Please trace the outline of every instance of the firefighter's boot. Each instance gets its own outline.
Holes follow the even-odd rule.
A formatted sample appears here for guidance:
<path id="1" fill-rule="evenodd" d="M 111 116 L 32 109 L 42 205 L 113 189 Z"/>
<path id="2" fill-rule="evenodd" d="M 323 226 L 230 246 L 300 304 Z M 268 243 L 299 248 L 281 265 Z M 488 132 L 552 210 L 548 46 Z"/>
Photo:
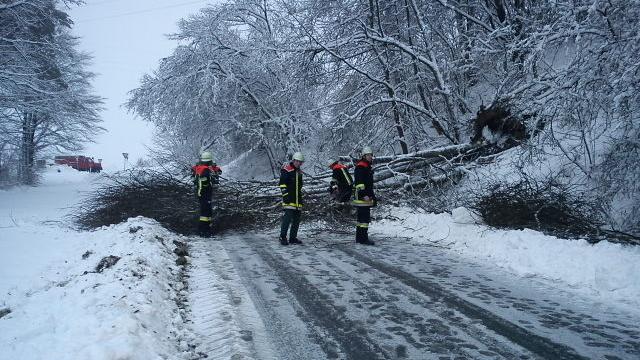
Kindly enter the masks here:
<path id="1" fill-rule="evenodd" d="M 365 229 L 357 225 L 356 230 L 356 243 L 363 243 L 364 239 L 364 235 L 363 230 Z"/>
<path id="2" fill-rule="evenodd" d="M 198 226 L 198 234 L 202 237 L 207 237 L 205 238 L 211 237 L 211 226 L 210 222 L 206 221 L 199 221 Z"/>
<path id="3" fill-rule="evenodd" d="M 280 244 L 285 246 L 289 245 L 289 242 L 288 242 L 286 237 L 284 236 L 280 236 L 279 238 Z"/>
<path id="4" fill-rule="evenodd" d="M 303 244 L 303 242 L 296 238 L 291 238 L 289 241 L 290 244 L 295 244 L 299 245 Z"/>
<path id="5" fill-rule="evenodd" d="M 375 245 L 375 242 L 369 239 L 368 234 L 368 228 L 363 228 L 363 240 L 362 244 L 369 245 Z"/>

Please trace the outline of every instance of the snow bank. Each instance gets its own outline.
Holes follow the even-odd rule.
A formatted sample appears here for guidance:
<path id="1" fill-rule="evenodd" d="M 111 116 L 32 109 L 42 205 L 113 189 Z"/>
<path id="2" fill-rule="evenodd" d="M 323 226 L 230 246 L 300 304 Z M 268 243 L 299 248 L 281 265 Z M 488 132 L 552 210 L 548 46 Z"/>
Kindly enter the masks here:
<path id="1" fill-rule="evenodd" d="M 385 219 L 372 224 L 371 231 L 380 235 L 406 237 L 420 243 L 442 245 L 466 257 L 485 263 L 492 263 L 522 277 L 536 276 L 556 281 L 562 287 L 568 286 L 583 294 L 596 297 L 604 301 L 637 310 L 640 302 L 640 247 L 626 246 L 606 242 L 590 245 L 586 240 L 571 240 L 561 239 L 532 230 L 500 230 L 477 224 L 478 220 L 472 213 L 465 209 L 455 209 L 452 214 L 421 213 L 414 209 L 396 208 L 390 212 L 398 219 L 394 220 Z"/>
<path id="2" fill-rule="evenodd" d="M 70 228 L 70 221 L 65 216 L 79 200 L 82 193 L 89 192 L 102 175 L 76 171 L 68 166 L 54 166 L 44 169 L 39 187 L 23 186 L 0 191 L 0 315 L 0 360 L 29 359 L 149 359 L 164 358 L 181 359 L 187 345 L 183 340 L 185 332 L 176 300 L 180 293 L 178 272 L 170 246 L 174 236 L 151 220 L 131 219 L 126 223 L 90 232 L 78 232 Z M 104 258 L 111 255 L 121 257 L 113 267 L 96 272 L 96 266 Z"/>
<path id="3" fill-rule="evenodd" d="M 53 165 L 53 166 L 46 167 L 42 173 L 42 177 L 40 180 L 41 186 L 51 186 L 69 184 L 73 184 L 85 182 L 90 182 L 101 176 L 96 173 L 82 172 L 74 169 L 66 165 Z"/>
<path id="4" fill-rule="evenodd" d="M 9 308 L 12 312 L 0 319 L 0 359 L 147 359 L 165 358 L 178 359 L 188 358 L 187 335 L 176 300 L 186 295 L 179 280 L 179 270 L 175 263 L 171 239 L 177 238 L 154 221 L 136 217 L 118 225 L 102 228 L 92 232 L 76 232 L 55 227 L 46 228 L 33 224 L 24 224 L 8 232 L 4 230 L 0 248 L 2 254 L 0 289 L 0 308 Z M 96 267 L 103 258 L 112 255 L 121 258 L 111 267 L 96 273 Z"/>
<path id="5" fill-rule="evenodd" d="M 189 297 L 183 286 L 182 271 L 175 263 L 173 240 L 188 242 L 186 238 L 170 232 L 154 221 L 143 218 L 133 218 L 124 223 L 89 231 L 74 231 L 67 216 L 84 193 L 91 192 L 103 177 L 98 174 L 78 172 L 66 166 L 45 169 L 40 186 L 16 187 L 0 192 L 0 360 L 30 359 L 97 360 L 134 359 L 200 359 L 197 347 L 211 339 L 198 339 L 192 327 L 191 310 L 184 308 Z M 224 329 L 231 334 L 240 333 L 224 318 L 224 324 L 208 321 L 206 326 L 217 330 Z M 213 297 L 208 292 L 204 301 L 225 306 L 231 301 L 224 296 Z M 226 282 L 211 271 L 198 275 L 216 284 Z M 97 265 L 110 256 L 118 261 L 112 266 L 97 272 Z M 244 340 L 231 337 L 224 343 L 235 350 L 236 343 Z M 225 346 L 220 352 L 232 353 Z"/>

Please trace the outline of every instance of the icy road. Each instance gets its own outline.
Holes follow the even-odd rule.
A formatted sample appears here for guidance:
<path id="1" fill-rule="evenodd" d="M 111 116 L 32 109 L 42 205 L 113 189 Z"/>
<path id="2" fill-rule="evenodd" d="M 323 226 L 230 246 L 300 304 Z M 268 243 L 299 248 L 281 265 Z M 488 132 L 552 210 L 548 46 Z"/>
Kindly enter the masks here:
<path id="1" fill-rule="evenodd" d="M 198 350 L 203 358 L 308 359 L 640 359 L 640 317 L 583 299 L 536 279 L 516 278 L 494 268 L 464 261 L 441 249 L 395 239 L 376 238 L 377 246 L 369 247 L 353 244 L 349 235 L 317 234 L 303 245 L 283 247 L 277 244 L 273 234 L 249 235 L 244 234 L 213 240 L 195 240 L 190 243 L 194 260 L 189 275 L 191 318 L 193 327 L 201 340 Z M 220 321 L 229 323 L 229 329 L 219 328 Z"/>

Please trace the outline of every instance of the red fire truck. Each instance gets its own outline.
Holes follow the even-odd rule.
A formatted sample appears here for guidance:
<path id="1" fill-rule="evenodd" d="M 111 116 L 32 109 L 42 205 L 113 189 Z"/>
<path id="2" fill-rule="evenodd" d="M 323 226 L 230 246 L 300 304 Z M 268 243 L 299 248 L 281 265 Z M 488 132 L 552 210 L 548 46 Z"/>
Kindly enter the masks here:
<path id="1" fill-rule="evenodd" d="M 93 158 L 88 157 L 80 155 L 73 155 L 69 156 L 56 156 L 54 159 L 54 164 L 67 165 L 79 171 L 97 172 L 98 174 L 102 169 L 101 161 L 95 162 Z"/>

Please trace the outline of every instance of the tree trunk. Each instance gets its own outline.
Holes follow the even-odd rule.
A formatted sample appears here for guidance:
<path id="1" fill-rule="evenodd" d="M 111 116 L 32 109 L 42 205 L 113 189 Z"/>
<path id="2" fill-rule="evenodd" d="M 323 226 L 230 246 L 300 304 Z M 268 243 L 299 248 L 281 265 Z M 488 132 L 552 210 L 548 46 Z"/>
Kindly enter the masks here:
<path id="1" fill-rule="evenodd" d="M 502 0 L 494 0 L 494 4 L 496 11 L 496 13 L 501 24 L 505 22 L 506 18 L 506 11 Z"/>
<path id="2" fill-rule="evenodd" d="M 23 114 L 22 123 L 22 139 L 20 147 L 20 159 L 18 171 L 18 179 L 21 184 L 30 185 L 34 185 L 36 181 L 34 170 L 35 146 L 34 140 L 37 118 L 36 114 L 32 112 L 27 112 Z"/>
<path id="3" fill-rule="evenodd" d="M 398 136 L 398 141 L 401 148 L 402 154 L 408 154 L 408 147 L 405 138 L 405 133 L 401 118 L 400 111 L 398 104 L 395 100 L 392 100 L 392 110 L 394 123 Z M 389 69 L 389 57 L 385 62 L 381 57 L 382 55 L 375 50 L 375 44 L 374 46 L 374 50 L 384 70 L 384 78 L 386 83 L 390 85 L 386 87 L 388 96 L 392 99 L 395 99 L 395 90 L 391 85 L 391 75 Z M 379 7 L 377 0 L 374 1 L 370 0 L 370 11 L 371 15 L 370 22 L 371 27 L 373 28 L 375 19 L 377 19 L 377 25 L 381 36 L 384 36 L 384 32 L 382 26 L 380 18 Z M 389 52 L 388 47 L 385 43 L 384 47 L 388 55 Z"/>
<path id="4" fill-rule="evenodd" d="M 422 82 L 419 76 L 419 70 L 416 57 L 412 55 L 412 66 L 414 74 L 416 78 L 418 93 L 420 97 L 422 104 L 425 109 L 430 109 Z M 432 126 L 436 131 L 438 135 L 443 135 L 449 139 L 453 144 L 455 141 L 444 128 L 438 120 L 434 118 L 430 121 Z M 411 33 L 411 26 L 412 28 L 410 11 L 408 2 L 405 0 L 406 20 L 407 24 L 408 38 L 408 42 L 411 47 L 415 46 L 414 45 L 413 40 Z"/>

